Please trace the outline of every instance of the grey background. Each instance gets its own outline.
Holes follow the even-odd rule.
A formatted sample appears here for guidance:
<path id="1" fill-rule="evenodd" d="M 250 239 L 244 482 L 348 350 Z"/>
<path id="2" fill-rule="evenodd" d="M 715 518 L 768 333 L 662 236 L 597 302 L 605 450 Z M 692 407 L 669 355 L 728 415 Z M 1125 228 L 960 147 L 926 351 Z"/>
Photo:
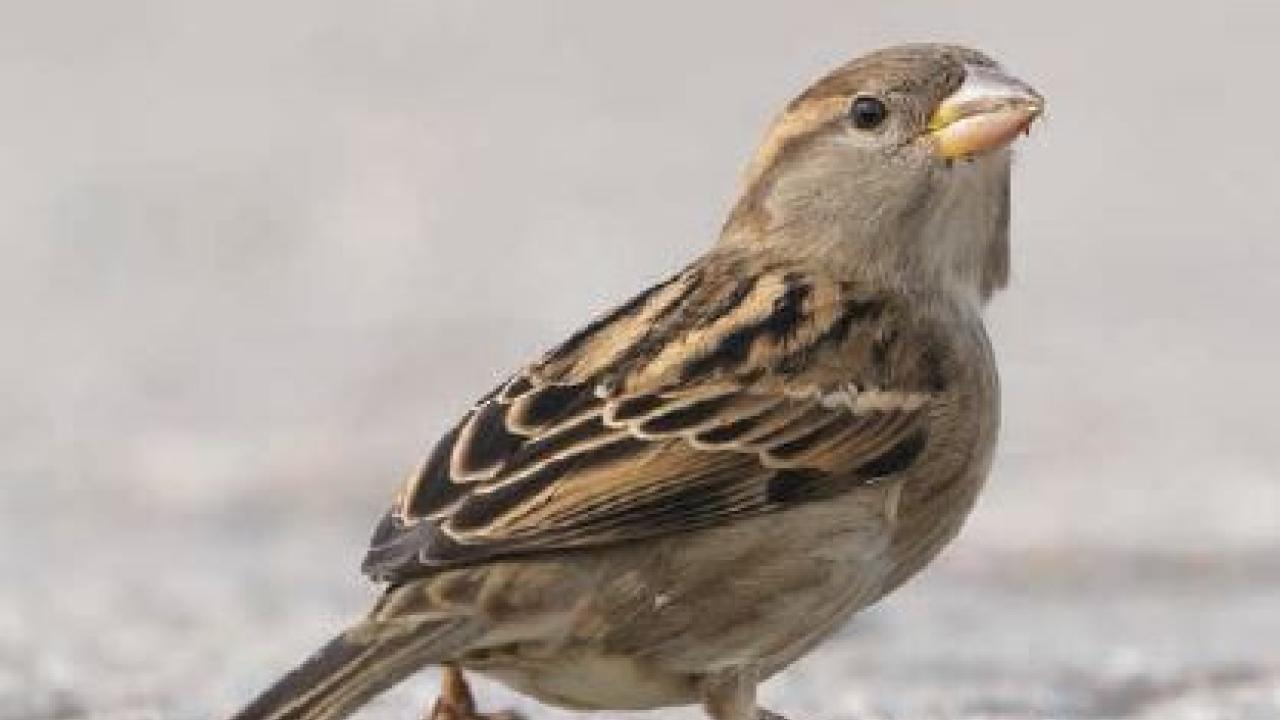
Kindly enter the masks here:
<path id="1" fill-rule="evenodd" d="M 226 713 L 369 601 L 356 567 L 375 516 L 446 424 L 500 377 L 595 313 L 681 265 L 711 242 L 747 156 L 772 112 L 818 74 L 862 51 L 906 40 L 949 40 L 984 48 L 1047 95 L 1049 117 L 1021 147 L 1014 193 L 1015 284 L 989 311 L 1005 385 L 1005 432 L 991 485 L 962 540 L 934 569 L 768 689 L 780 710 L 816 717 L 1280 717 L 1280 458 L 1275 308 L 1280 301 L 1280 157 L 1273 131 L 1280 5 L 1260 3 L 790 3 L 397 2 L 0 1 L 0 646 L 0 718 L 209 717 Z M 384 699 L 369 716 L 405 718 L 432 686 L 430 676 Z M 492 685 L 484 689 L 503 704 L 522 702 Z"/>

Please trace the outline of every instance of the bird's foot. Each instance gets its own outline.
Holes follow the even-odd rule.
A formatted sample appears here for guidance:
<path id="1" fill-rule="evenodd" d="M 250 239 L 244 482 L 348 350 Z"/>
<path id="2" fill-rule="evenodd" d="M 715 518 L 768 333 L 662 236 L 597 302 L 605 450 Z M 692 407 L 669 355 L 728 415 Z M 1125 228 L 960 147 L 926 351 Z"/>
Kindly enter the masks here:
<path id="1" fill-rule="evenodd" d="M 487 713 L 481 713 L 473 710 L 465 711 L 437 700 L 428 714 L 424 716 L 424 720 L 527 720 L 524 716 L 514 711 L 509 710 Z"/>
<path id="2" fill-rule="evenodd" d="M 523 716 L 513 711 L 503 711 L 492 713 L 482 713 L 478 711 L 468 684 L 460 669 L 452 665 L 446 665 L 443 669 L 440 694 L 429 712 L 424 715 L 424 720 L 526 720 Z"/>

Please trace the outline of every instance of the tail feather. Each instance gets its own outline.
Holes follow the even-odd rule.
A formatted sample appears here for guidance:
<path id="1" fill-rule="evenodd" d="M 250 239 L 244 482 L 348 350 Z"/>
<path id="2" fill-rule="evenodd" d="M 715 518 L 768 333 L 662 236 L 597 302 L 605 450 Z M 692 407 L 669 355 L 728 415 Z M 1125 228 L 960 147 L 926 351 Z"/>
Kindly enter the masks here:
<path id="1" fill-rule="evenodd" d="M 303 663 L 278 681 L 232 718 L 232 720 L 340 720 L 425 665 L 443 661 L 460 646 L 463 628 L 455 621 L 426 624 L 407 632 L 403 627 L 388 633 L 364 623 L 332 639 Z"/>

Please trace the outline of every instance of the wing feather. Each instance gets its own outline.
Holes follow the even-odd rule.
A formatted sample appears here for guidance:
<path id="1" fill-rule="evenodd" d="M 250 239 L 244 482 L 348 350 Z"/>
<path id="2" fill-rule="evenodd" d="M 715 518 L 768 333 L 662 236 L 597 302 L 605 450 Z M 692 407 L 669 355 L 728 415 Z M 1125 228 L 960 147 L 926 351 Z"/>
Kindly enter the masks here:
<path id="1" fill-rule="evenodd" d="M 601 545 L 699 528 L 841 492 L 907 470 L 927 448 L 929 408 L 940 391 L 938 365 L 947 358 L 943 349 L 912 336 L 911 319 L 898 312 L 892 297 L 849 287 L 787 265 L 756 267 L 739 260 L 713 257 L 652 289 L 601 318 L 485 397 L 441 440 L 376 530 L 364 569 L 375 578 L 395 580 L 517 554 Z"/>

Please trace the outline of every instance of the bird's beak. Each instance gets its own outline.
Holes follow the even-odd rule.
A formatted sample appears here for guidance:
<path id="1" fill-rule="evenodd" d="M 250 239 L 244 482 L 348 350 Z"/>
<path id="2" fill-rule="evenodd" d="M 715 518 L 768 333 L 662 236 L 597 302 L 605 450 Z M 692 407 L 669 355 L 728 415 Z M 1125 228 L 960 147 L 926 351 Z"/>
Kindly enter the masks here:
<path id="1" fill-rule="evenodd" d="M 966 68 L 966 77 L 960 87 L 938 105 L 930 119 L 926 136 L 937 156 L 950 160 L 969 157 L 1005 147 L 1021 133 L 1028 131 L 1033 121 L 1043 112 L 1044 101 L 1041 95 L 1028 85 L 994 68 L 970 65 Z"/>

